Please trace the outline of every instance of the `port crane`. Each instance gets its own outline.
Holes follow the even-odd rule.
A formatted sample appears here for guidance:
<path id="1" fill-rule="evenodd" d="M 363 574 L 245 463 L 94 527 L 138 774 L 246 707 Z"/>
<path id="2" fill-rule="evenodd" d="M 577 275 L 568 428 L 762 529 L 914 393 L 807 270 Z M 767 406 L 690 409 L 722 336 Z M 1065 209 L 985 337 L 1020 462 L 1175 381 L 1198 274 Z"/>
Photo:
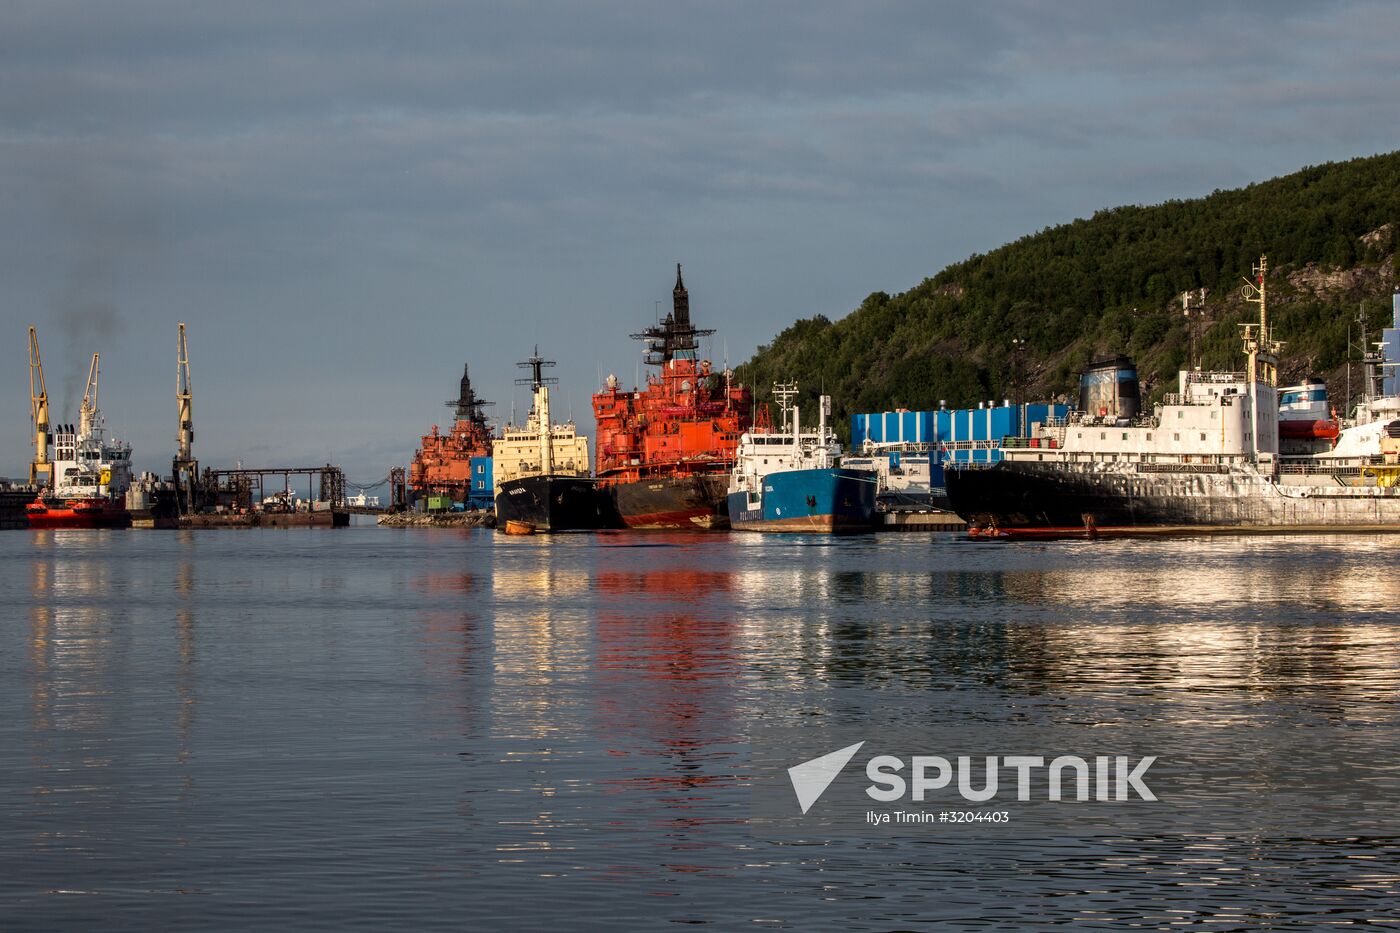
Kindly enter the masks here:
<path id="1" fill-rule="evenodd" d="M 177 363 L 177 404 L 178 416 L 177 451 L 172 466 L 172 471 L 179 508 L 182 514 L 194 511 L 198 502 L 196 492 L 199 485 L 199 463 L 193 456 L 192 388 L 189 367 L 185 323 L 178 323 Z"/>
<path id="2" fill-rule="evenodd" d="M 95 421 L 98 408 L 98 394 L 100 370 L 100 353 L 94 353 L 92 359 L 84 396 L 80 406 L 79 417 L 79 434 L 85 437 L 90 437 L 96 428 Z"/>
<path id="3" fill-rule="evenodd" d="M 49 405 L 44 378 L 36 328 L 29 326 L 29 362 L 31 393 L 31 417 L 34 434 L 35 455 L 31 463 L 29 480 L 31 485 L 40 485 L 40 476 L 43 475 L 43 486 L 52 481 L 52 467 L 48 458 L 49 426 Z"/>

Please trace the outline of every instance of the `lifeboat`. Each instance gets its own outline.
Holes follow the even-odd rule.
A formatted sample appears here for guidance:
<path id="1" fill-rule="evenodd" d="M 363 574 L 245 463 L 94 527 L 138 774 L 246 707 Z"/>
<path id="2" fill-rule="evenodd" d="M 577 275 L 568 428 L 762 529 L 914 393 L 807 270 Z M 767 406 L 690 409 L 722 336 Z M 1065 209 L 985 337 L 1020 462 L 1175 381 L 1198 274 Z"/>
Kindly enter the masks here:
<path id="1" fill-rule="evenodd" d="M 1336 418 L 1330 419 L 1280 419 L 1278 426 L 1280 438 L 1295 439 L 1329 439 L 1334 440 L 1340 435 L 1340 427 Z"/>

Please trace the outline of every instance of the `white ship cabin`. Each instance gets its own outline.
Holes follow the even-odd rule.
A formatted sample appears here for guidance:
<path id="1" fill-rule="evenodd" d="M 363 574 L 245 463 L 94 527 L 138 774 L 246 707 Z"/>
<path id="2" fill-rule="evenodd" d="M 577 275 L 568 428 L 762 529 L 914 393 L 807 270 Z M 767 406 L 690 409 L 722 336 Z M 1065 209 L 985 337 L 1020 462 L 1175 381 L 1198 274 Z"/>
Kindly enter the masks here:
<path id="1" fill-rule="evenodd" d="M 510 424 L 505 427 L 500 438 L 492 443 L 494 492 L 498 494 L 502 484 L 522 477 L 546 474 L 553 475 L 588 476 L 590 463 L 587 438 L 578 435 L 573 420 L 560 424 L 550 424 L 549 387 L 536 383 L 533 392 L 533 405 L 523 426 Z"/>
<path id="2" fill-rule="evenodd" d="M 763 478 L 771 473 L 811 469 L 827 469 L 837 466 L 843 450 L 827 422 L 830 412 L 830 396 L 820 396 L 818 426 L 816 432 L 803 432 L 800 427 L 799 406 L 789 403 L 796 395 L 796 384 L 774 386 L 774 396 L 778 400 L 782 416 L 781 427 L 769 433 L 747 432 L 740 437 L 735 467 L 731 475 L 730 492 L 748 491 L 756 495 L 761 488 Z"/>
<path id="3" fill-rule="evenodd" d="M 1271 460 L 1278 454 L 1278 404 L 1275 386 L 1261 380 L 1250 384 L 1244 372 L 1206 372 L 1189 370 L 1179 372 L 1179 390 L 1166 396 L 1150 415 L 1131 414 L 1125 418 L 1121 409 L 1101 407 L 1074 411 L 1062 423 L 1052 420 L 1038 427 L 1026 447 L 1004 449 L 1004 459 L 1017 461 L 1224 464 Z M 1133 372 L 1133 390 L 1136 395 L 1136 376 Z"/>
<path id="4" fill-rule="evenodd" d="M 841 459 L 841 465 L 846 468 L 870 471 L 876 475 L 877 493 L 892 493 L 926 495 L 932 493 L 932 455 L 926 451 L 926 445 L 914 445 L 900 442 L 880 443 L 867 440 L 858 456 L 846 456 Z"/>
<path id="5" fill-rule="evenodd" d="M 131 448 L 129 444 L 104 439 L 99 425 L 86 434 L 71 424 L 57 425 L 51 436 L 54 494 L 60 496 L 123 496 L 131 484 Z"/>

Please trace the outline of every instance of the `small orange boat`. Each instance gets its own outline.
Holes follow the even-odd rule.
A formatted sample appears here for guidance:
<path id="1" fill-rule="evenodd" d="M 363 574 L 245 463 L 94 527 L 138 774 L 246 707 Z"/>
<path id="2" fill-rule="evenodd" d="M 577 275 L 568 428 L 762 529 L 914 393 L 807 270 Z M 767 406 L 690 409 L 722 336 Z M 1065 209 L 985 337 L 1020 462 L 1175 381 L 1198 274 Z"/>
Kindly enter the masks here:
<path id="1" fill-rule="evenodd" d="M 531 522 L 519 520 L 508 520 L 505 525 L 504 529 L 504 533 L 508 535 L 533 535 L 536 530 L 536 525 Z"/>

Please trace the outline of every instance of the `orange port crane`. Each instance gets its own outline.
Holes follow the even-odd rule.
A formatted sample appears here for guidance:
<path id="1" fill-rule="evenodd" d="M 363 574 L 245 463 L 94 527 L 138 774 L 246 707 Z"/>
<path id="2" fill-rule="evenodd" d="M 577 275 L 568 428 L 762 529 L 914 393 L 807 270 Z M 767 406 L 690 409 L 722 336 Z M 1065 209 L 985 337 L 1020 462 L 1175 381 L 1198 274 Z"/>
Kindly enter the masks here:
<path id="1" fill-rule="evenodd" d="M 36 328 L 29 326 L 29 362 L 31 393 L 31 417 L 34 434 L 35 455 L 31 463 L 30 474 L 30 485 L 39 485 L 42 473 L 45 486 L 52 480 L 52 469 L 48 457 L 49 425 L 49 405 L 43 373 Z"/>

